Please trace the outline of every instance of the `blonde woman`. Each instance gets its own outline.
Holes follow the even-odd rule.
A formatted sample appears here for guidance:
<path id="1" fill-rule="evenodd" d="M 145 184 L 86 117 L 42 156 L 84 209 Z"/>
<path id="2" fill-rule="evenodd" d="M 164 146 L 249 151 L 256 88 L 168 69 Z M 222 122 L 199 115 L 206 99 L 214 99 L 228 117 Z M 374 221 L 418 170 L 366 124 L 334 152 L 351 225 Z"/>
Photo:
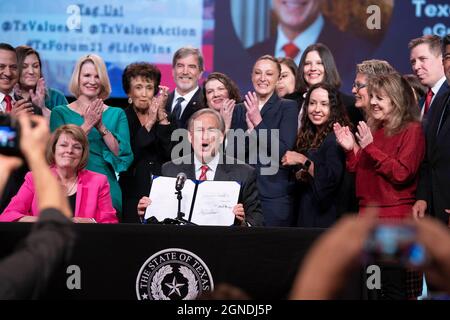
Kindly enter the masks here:
<path id="1" fill-rule="evenodd" d="M 127 119 L 124 111 L 120 108 L 111 107 L 104 104 L 103 100 L 109 97 L 111 90 L 109 79 L 103 59 L 94 53 L 80 57 L 75 67 L 70 84 L 70 91 L 78 99 L 67 105 L 58 106 L 51 111 L 50 126 L 52 131 L 65 124 L 75 124 L 81 127 L 88 136 L 90 148 L 89 158 L 87 169 L 106 175 L 110 185 L 114 208 L 119 212 L 122 212 L 122 195 L 115 173 L 126 171 L 134 159 L 130 145 L 130 137 Z"/>

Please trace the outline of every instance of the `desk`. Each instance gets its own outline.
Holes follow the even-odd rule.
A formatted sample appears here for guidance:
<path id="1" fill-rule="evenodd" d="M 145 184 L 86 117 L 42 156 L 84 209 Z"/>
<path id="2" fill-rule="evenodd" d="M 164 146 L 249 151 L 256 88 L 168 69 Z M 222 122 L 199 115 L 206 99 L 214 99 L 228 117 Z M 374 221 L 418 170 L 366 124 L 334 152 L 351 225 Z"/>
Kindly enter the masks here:
<path id="1" fill-rule="evenodd" d="M 288 295 L 300 262 L 313 242 L 323 231 L 312 229 L 284 228 L 207 227 L 162 225 L 121 225 L 75 225 L 77 240 L 70 263 L 57 272 L 45 297 L 49 299 L 129 299 L 136 300 L 138 295 L 143 299 L 148 299 L 148 294 L 159 292 L 163 298 L 179 299 L 186 296 L 188 289 L 200 289 L 201 285 L 215 285 L 225 282 L 241 288 L 252 297 L 258 299 L 284 299 Z M 0 223 L 0 257 L 6 256 L 29 232 L 31 225 L 22 223 Z M 184 266 L 199 270 L 200 275 L 196 279 L 188 268 L 178 269 L 178 277 L 175 276 L 176 267 L 157 272 L 155 266 L 164 263 L 176 256 L 184 261 Z M 67 280 L 73 273 L 67 274 L 68 265 L 77 265 L 80 269 L 81 289 L 67 289 Z M 361 280 L 346 295 L 346 298 L 361 298 Z M 154 257 L 153 262 L 148 259 L 161 251 L 172 248 L 183 249 L 177 253 L 163 252 L 161 257 Z M 209 269 L 212 281 L 208 284 L 204 278 L 206 268 Z M 192 259 L 186 256 L 194 254 Z M 69 281 L 72 285 L 77 282 Z M 193 261 L 200 257 L 200 261 Z"/>

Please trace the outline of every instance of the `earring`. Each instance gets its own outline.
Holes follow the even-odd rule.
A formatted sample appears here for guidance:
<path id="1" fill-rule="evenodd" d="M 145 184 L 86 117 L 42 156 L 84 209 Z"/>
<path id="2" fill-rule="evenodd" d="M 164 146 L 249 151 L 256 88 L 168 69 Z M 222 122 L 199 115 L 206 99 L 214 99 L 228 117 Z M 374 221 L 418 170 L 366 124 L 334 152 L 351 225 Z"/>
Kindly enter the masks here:
<path id="1" fill-rule="evenodd" d="M 131 105 L 133 102 L 131 97 L 129 98 L 128 99 L 128 103 Z"/>

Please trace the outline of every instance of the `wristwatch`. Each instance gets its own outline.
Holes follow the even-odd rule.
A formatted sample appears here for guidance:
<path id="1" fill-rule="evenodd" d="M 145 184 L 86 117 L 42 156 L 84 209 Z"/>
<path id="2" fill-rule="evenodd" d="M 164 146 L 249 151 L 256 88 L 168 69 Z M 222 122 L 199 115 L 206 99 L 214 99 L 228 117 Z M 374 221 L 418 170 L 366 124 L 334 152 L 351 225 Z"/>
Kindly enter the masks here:
<path id="1" fill-rule="evenodd" d="M 306 171 L 308 171 L 311 164 L 311 161 L 308 159 L 304 162 L 303 167 L 302 169 Z"/>
<path id="2" fill-rule="evenodd" d="M 105 126 L 103 130 L 99 130 L 100 133 L 102 137 L 106 135 L 110 132 Z"/>

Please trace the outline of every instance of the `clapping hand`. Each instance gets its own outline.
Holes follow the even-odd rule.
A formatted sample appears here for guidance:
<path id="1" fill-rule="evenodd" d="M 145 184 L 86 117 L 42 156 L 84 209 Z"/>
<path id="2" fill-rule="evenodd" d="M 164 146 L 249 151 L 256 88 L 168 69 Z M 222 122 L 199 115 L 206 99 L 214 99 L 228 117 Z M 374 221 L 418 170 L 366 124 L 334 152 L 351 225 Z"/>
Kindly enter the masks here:
<path id="1" fill-rule="evenodd" d="M 147 114 L 148 115 L 147 119 L 147 123 L 145 125 L 147 131 L 150 131 L 153 126 L 156 122 L 157 121 L 158 113 L 160 109 L 160 101 L 158 98 L 160 97 L 154 97 L 150 103 Z"/>
<path id="2" fill-rule="evenodd" d="M 222 106 L 220 110 L 220 113 L 224 120 L 225 124 L 226 131 L 227 131 L 231 128 L 231 124 L 233 113 L 236 103 L 237 102 L 233 99 L 225 99 Z"/>
<path id="3" fill-rule="evenodd" d="M 373 142 L 373 137 L 370 129 L 366 123 L 362 121 L 360 121 L 358 125 L 358 131 L 356 134 L 356 136 L 358 140 L 358 142 L 362 149 L 363 149 L 369 145 Z"/>
<path id="4" fill-rule="evenodd" d="M 254 128 L 253 124 L 249 118 L 248 114 L 246 114 L 246 120 L 247 128 L 247 132 L 249 132 L 250 133 Z"/>
<path id="5" fill-rule="evenodd" d="M 160 85 L 159 88 L 159 92 L 157 97 L 158 99 L 160 108 L 165 109 L 165 106 L 168 98 L 169 92 L 169 87 Z"/>
<path id="6" fill-rule="evenodd" d="M 252 128 L 256 127 L 262 122 L 262 118 L 261 113 L 259 107 L 259 99 L 256 94 L 255 92 L 248 92 L 245 96 L 244 104 L 246 108 L 247 122 L 248 125 L 250 120 L 251 124 L 252 124 Z M 250 130 L 250 125 L 249 128 Z"/>
<path id="7" fill-rule="evenodd" d="M 45 108 L 45 95 L 46 87 L 44 78 L 40 78 L 37 82 L 36 89 L 34 92 L 31 88 L 29 92 L 29 93 L 32 103 L 42 109 Z"/>
<path id="8" fill-rule="evenodd" d="M 336 138 L 338 143 L 344 150 L 348 151 L 352 151 L 356 147 L 356 143 L 354 135 L 353 135 L 348 126 L 343 127 L 338 123 L 334 123 L 333 127 Z"/>
<path id="9" fill-rule="evenodd" d="M 103 101 L 100 99 L 96 99 L 90 103 L 86 109 L 83 116 L 85 124 L 90 128 L 96 127 L 100 126 L 102 122 L 101 121 L 103 110 Z"/>
<path id="10" fill-rule="evenodd" d="M 165 109 L 169 93 L 169 88 L 165 86 L 159 86 L 159 93 L 157 97 L 156 96 L 157 101 L 156 103 L 158 104 L 157 117 L 158 121 L 162 122 L 166 121 L 167 123 L 167 114 L 166 109 Z"/>

